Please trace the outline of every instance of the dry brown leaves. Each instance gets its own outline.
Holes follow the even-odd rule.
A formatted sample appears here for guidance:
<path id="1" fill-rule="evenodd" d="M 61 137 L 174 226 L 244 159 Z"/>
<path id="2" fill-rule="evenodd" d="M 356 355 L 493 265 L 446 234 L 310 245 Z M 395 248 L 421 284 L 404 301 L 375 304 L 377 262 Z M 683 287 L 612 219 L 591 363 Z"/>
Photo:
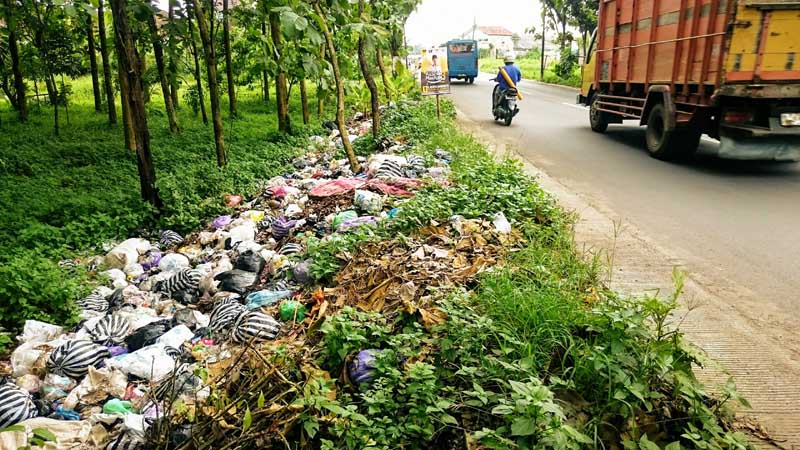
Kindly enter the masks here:
<path id="1" fill-rule="evenodd" d="M 352 305 L 364 310 L 377 311 L 394 311 L 402 309 L 411 314 L 419 312 L 424 325 L 431 326 L 444 321 L 444 313 L 430 306 L 430 296 L 440 287 L 469 284 L 479 274 L 488 268 L 500 264 L 510 245 L 519 240 L 519 235 L 506 236 L 497 233 L 490 222 L 475 220 L 444 224 L 433 223 L 423 228 L 410 238 L 371 243 L 360 248 L 357 254 L 345 255 L 347 263 L 336 278 L 336 308 Z"/>

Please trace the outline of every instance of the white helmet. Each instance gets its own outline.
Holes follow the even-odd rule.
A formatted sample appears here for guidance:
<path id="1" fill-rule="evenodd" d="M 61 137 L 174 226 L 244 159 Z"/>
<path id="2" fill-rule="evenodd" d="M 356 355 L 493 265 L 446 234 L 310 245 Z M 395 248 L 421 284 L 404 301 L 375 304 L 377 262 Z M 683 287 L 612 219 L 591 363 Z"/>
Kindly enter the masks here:
<path id="1" fill-rule="evenodd" d="M 513 53 L 509 53 L 505 55 L 504 59 L 504 63 L 514 63 L 515 61 L 515 57 Z"/>

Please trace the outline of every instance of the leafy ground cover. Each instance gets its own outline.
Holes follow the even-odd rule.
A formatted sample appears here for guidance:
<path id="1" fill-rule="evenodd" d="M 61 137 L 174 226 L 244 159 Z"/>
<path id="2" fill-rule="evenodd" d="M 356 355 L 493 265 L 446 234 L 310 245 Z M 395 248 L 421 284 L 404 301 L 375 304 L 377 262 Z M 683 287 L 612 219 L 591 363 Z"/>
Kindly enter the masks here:
<path id="1" fill-rule="evenodd" d="M 551 64 L 546 67 L 543 80 L 540 76 L 540 63 L 539 59 L 527 58 L 519 58 L 515 62 L 522 72 L 524 79 L 532 79 L 541 81 L 552 84 L 556 84 L 574 87 L 579 87 L 581 82 L 581 70 L 580 66 L 574 68 L 570 77 L 566 78 L 560 77 L 555 71 L 555 65 Z M 503 65 L 503 59 L 484 58 L 480 60 L 480 70 L 484 72 L 495 73 L 498 67 Z"/>
<path id="2" fill-rule="evenodd" d="M 731 383 L 722 387 L 722 399 L 711 397 L 695 377 L 692 366 L 701 362 L 671 322 L 682 282 L 677 272 L 675 297 L 623 299 L 604 289 L 598 281 L 598 263 L 579 254 L 573 242 L 571 220 L 515 161 L 495 161 L 478 143 L 457 131 L 449 119 L 436 122 L 431 101 L 417 106 L 402 106 L 388 112 L 384 134 L 411 142 L 414 151 L 430 158 L 437 147 L 447 148 L 454 156 L 450 186 L 431 185 L 402 205 L 397 216 L 375 231 L 309 245 L 307 256 L 314 260 L 313 276 L 328 287 L 314 296 L 337 298 L 358 254 L 373 252 L 377 242 L 389 242 L 390 255 L 396 259 L 422 239 L 442 239 L 446 225 L 472 219 L 489 221 L 502 210 L 517 231 L 506 258 L 473 281 L 435 289 L 415 301 L 369 307 L 342 302 L 310 312 L 318 321 L 293 328 L 288 339 L 244 349 L 234 366 L 225 366 L 223 378 L 215 385 L 208 405 L 194 416 L 196 431 L 206 437 L 201 446 L 348 449 L 575 449 L 584 448 L 669 449 L 749 449 L 745 436 L 732 430 L 730 407 L 738 401 L 746 406 Z M 367 348 L 374 359 L 368 382 L 349 379 L 348 364 Z M 416 274 L 422 269 L 411 264 L 403 270 Z M 374 306 L 375 289 L 366 299 Z"/>

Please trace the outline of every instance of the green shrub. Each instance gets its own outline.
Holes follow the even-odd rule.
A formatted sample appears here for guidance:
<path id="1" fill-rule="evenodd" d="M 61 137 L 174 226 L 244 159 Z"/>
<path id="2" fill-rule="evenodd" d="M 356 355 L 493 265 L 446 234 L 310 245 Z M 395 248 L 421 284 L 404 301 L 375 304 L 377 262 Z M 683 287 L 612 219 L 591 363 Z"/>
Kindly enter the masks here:
<path id="1" fill-rule="evenodd" d="M 85 274 L 79 272 L 68 276 L 56 263 L 34 252 L 24 252 L 10 259 L 0 266 L 0 296 L 3 300 L 0 304 L 0 326 L 12 332 L 18 332 L 25 320 L 32 319 L 67 326 L 77 322 L 77 311 L 73 302 L 88 293 L 89 288 L 85 281 Z"/>

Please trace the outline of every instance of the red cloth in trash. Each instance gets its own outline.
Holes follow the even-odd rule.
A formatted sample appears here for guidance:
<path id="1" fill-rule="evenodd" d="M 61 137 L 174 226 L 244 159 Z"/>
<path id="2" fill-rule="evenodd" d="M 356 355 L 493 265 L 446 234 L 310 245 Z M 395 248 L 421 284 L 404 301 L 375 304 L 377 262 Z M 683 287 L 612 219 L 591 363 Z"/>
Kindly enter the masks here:
<path id="1" fill-rule="evenodd" d="M 343 178 L 329 181 L 314 188 L 309 191 L 309 196 L 317 198 L 322 198 L 349 192 L 359 188 L 365 184 L 365 180 L 354 178 Z"/>
<path id="2" fill-rule="evenodd" d="M 401 197 L 410 197 L 414 195 L 413 193 L 406 190 L 400 187 L 395 186 L 381 180 L 373 179 L 368 182 L 366 186 L 368 189 L 372 189 L 377 191 L 385 195 Z"/>

